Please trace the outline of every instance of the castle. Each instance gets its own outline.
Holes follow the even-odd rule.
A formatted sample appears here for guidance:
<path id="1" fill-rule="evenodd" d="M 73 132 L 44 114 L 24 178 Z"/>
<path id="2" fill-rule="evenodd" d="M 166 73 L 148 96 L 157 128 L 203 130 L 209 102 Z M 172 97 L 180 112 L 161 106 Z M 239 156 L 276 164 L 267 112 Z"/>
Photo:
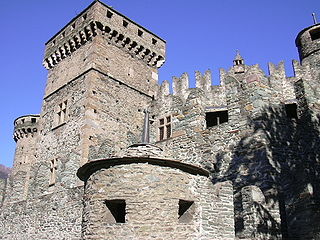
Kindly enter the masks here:
<path id="1" fill-rule="evenodd" d="M 14 139 L 17 145 L 12 173 L 7 180 L 0 179 L 0 239 L 81 239 L 85 240 L 108 239 L 140 239 L 222 240 L 241 239 L 320 239 L 320 204 L 319 173 L 320 147 L 319 122 L 320 98 L 318 84 L 320 80 L 320 23 L 300 31 L 296 39 L 300 60 L 293 62 L 295 77 L 286 77 L 283 62 L 277 65 L 269 64 L 269 76 L 265 75 L 258 65 L 248 66 L 238 52 L 229 71 L 220 70 L 220 86 L 211 86 L 211 72 L 196 73 L 196 88 L 190 88 L 187 73 L 173 79 L 173 94 L 169 90 L 169 84 L 166 80 L 158 86 L 158 70 L 165 61 L 166 42 L 151 32 L 100 1 L 96 0 L 47 42 L 43 64 L 49 70 L 41 114 L 18 117 L 14 122 Z"/>

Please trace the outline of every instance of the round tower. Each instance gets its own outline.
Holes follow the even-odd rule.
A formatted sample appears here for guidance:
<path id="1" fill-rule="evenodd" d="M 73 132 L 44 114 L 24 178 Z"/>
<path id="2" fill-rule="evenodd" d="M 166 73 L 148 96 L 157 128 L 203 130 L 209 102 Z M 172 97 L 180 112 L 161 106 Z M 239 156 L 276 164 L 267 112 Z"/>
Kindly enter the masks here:
<path id="1" fill-rule="evenodd" d="M 25 199 L 27 195 L 28 191 L 28 184 L 31 164 L 35 161 L 35 155 L 36 145 L 38 133 L 38 127 L 39 115 L 28 115 L 17 118 L 14 122 L 14 135 L 13 137 L 16 142 L 16 147 L 14 159 L 13 168 L 9 180 L 8 189 L 6 199 L 7 202 L 17 201 Z"/>
<path id="2" fill-rule="evenodd" d="M 17 171 L 24 168 L 24 166 L 32 162 L 32 158 L 34 158 L 35 143 L 38 132 L 38 125 L 39 115 L 27 115 L 17 118 L 14 122 L 14 135 L 13 137 L 17 144 L 16 147 L 13 170 Z"/>
<path id="3" fill-rule="evenodd" d="M 106 159 L 100 159 L 87 163 L 78 170 L 78 177 L 85 182 L 84 204 L 82 234 L 82 240 L 111 239 L 219 239 L 234 239 L 233 220 L 233 205 L 232 184 L 228 182 L 221 183 L 214 185 L 209 177 L 209 172 L 197 166 L 177 161 L 164 156 L 162 150 L 154 145 L 146 144 L 137 144 L 128 148 L 123 154 L 118 157 Z"/>
<path id="4" fill-rule="evenodd" d="M 298 35 L 295 42 L 298 49 L 300 60 L 303 64 L 307 62 L 312 65 L 319 65 L 320 55 L 320 24 L 316 24 L 314 25 L 309 27 L 302 30 Z"/>

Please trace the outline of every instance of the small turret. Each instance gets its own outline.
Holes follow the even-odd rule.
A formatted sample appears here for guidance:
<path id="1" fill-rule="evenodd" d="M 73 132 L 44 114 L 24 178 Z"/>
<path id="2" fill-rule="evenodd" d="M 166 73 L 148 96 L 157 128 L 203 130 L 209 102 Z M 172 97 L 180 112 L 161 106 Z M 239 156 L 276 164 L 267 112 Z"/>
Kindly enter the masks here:
<path id="1" fill-rule="evenodd" d="M 37 128 L 39 117 L 39 115 L 26 115 L 28 116 L 24 116 L 17 118 L 14 122 L 14 139 L 17 143 L 19 139 L 32 137 L 36 134 L 38 130 Z"/>
<path id="2" fill-rule="evenodd" d="M 307 61 L 311 64 L 315 64 L 320 57 L 320 24 L 316 24 L 307 28 L 306 28 L 299 33 L 296 39 L 296 45 L 298 49 L 300 60 L 303 64 L 306 60 Z"/>
<path id="3" fill-rule="evenodd" d="M 234 60 L 233 61 L 233 66 L 235 73 L 244 73 L 245 69 L 244 60 L 240 54 L 240 53 L 237 49 L 237 52 Z"/>
<path id="4" fill-rule="evenodd" d="M 31 163 L 35 153 L 35 148 L 36 138 L 38 135 L 38 127 L 39 115 L 25 115 L 27 116 L 22 116 L 18 118 L 14 121 L 14 132 L 13 137 L 16 143 L 16 149 L 15 153 L 13 170 L 12 172 L 13 174 L 21 170 L 25 170 L 25 166 Z"/>
<path id="5" fill-rule="evenodd" d="M 7 187 L 7 194 L 5 198 L 5 202 L 20 201 L 26 199 L 28 193 L 30 174 L 30 169 L 31 165 L 35 162 L 36 156 L 35 158 L 36 145 L 38 133 L 38 127 L 39 115 L 28 115 L 17 118 L 14 122 L 14 139 L 17 143 L 15 152 L 14 163 Z"/>

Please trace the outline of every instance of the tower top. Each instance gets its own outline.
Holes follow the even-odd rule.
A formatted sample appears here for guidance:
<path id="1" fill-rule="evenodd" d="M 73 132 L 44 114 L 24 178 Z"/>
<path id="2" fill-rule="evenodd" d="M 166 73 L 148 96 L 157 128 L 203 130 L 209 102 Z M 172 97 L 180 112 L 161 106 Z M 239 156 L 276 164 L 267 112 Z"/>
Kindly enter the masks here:
<path id="1" fill-rule="evenodd" d="M 110 42 L 114 45 L 127 51 L 131 51 L 134 55 L 143 60 L 146 64 L 157 68 L 161 67 L 165 60 L 165 41 L 153 33 L 115 10 L 111 7 L 98 0 L 95 0 L 83 11 L 74 18 L 64 27 L 49 40 L 46 44 L 46 49 L 43 64 L 47 69 L 51 69 L 65 58 L 69 56 L 78 49 L 94 38 L 98 35 L 103 35 Z"/>
<path id="2" fill-rule="evenodd" d="M 297 36 L 295 42 L 299 52 L 300 60 L 302 60 L 307 57 L 314 53 L 319 51 L 320 47 L 320 22 L 316 24 L 308 27 L 302 30 Z"/>
<path id="3" fill-rule="evenodd" d="M 242 56 L 240 55 L 240 51 L 238 50 L 236 50 L 236 55 L 234 61 L 233 59 L 233 64 L 234 66 L 239 65 L 244 65 L 244 60 Z"/>

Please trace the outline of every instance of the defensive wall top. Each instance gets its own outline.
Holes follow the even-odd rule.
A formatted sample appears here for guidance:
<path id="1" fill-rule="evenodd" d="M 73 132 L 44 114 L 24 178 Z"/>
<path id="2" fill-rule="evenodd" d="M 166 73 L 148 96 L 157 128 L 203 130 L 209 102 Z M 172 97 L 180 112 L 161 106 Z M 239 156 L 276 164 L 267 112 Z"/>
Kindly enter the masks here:
<path id="1" fill-rule="evenodd" d="M 161 38 L 117 11 L 100 1 L 96 0 L 90 4 L 87 8 L 75 17 L 46 43 L 46 47 L 44 60 L 44 64 L 47 69 L 50 69 L 64 58 L 68 56 L 94 37 L 100 32 L 110 41 L 118 47 L 131 49 L 138 54 L 142 54 L 144 58 L 150 62 L 150 65 L 160 67 L 165 59 L 166 42 Z"/>

